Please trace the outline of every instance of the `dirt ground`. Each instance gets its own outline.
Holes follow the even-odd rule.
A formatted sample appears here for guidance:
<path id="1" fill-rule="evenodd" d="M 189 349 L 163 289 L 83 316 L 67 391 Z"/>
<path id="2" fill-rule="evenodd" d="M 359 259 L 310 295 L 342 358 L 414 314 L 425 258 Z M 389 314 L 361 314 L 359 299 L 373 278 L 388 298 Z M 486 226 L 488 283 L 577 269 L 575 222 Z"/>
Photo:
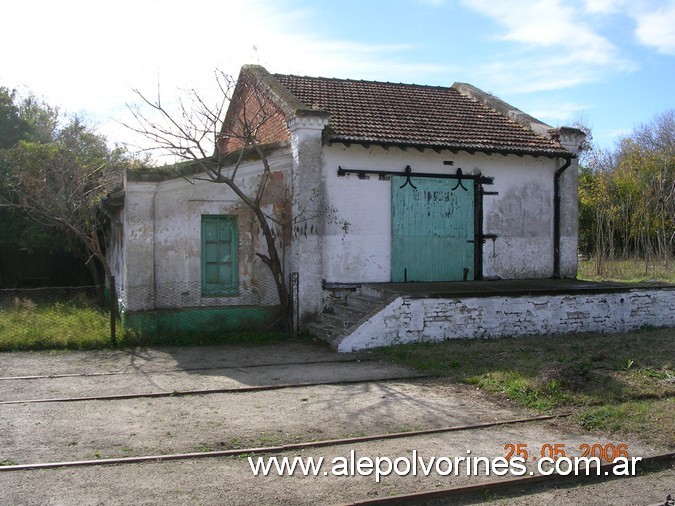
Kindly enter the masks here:
<path id="1" fill-rule="evenodd" d="M 426 378 L 415 378 L 414 371 L 373 360 L 368 354 L 337 354 L 327 348 L 300 343 L 254 346 L 170 347 L 124 351 L 0 353 L 0 401 L 236 387 L 262 385 L 350 381 L 354 383 L 294 387 L 268 391 L 72 402 L 0 404 L 0 461 L 7 465 L 195 452 L 255 447 L 454 426 L 521 418 L 533 415 L 487 397 L 472 387 Z M 282 453 L 276 456 L 324 458 L 326 463 L 319 476 L 253 476 L 247 455 L 133 464 L 0 472 L 0 504 L 333 504 L 493 480 L 495 476 L 440 475 L 386 476 L 377 484 L 373 476 L 331 476 L 331 460 L 352 457 L 412 457 L 414 451 L 423 458 L 468 456 L 503 457 L 506 444 L 526 443 L 531 450 L 555 443 L 565 443 L 569 456 L 578 455 L 580 444 L 628 444 L 631 457 L 656 452 L 636 441 L 615 440 L 610 435 L 580 434 L 564 421 L 558 420 L 368 442 Z M 580 487 L 536 490 L 534 495 L 480 498 L 500 504 L 656 504 L 675 491 L 675 469 Z M 17 379 L 36 375 L 50 378 Z"/>

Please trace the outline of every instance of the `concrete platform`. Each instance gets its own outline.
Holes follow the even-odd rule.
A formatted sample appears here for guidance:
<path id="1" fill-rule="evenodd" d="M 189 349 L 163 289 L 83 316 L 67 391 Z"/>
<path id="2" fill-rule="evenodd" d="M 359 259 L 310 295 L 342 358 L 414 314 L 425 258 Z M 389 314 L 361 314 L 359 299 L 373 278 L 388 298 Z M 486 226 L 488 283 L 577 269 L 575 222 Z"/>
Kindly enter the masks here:
<path id="1" fill-rule="evenodd" d="M 356 294 L 347 296 L 347 303 L 367 309 L 367 313 L 356 321 L 344 317 L 342 312 L 335 310 L 342 324 L 339 328 L 317 327 L 315 332 L 327 335 L 332 346 L 343 352 L 351 352 L 380 346 L 461 338 L 494 338 L 527 335 L 552 336 L 558 334 L 586 332 L 607 332 L 622 333 L 650 327 L 675 327 L 675 286 L 656 283 L 606 283 L 575 280 L 531 279 L 519 280 L 430 283 L 388 283 L 364 284 Z"/>
<path id="2" fill-rule="evenodd" d="M 429 297 L 433 298 L 442 297 L 466 296 L 475 297 L 545 295 L 561 295 L 595 293 L 616 293 L 636 290 L 675 289 L 675 285 L 670 285 L 656 282 L 636 283 L 599 282 L 571 279 L 520 279 L 516 280 L 493 280 L 446 282 L 375 283 L 366 285 L 387 293 L 413 297 Z"/>

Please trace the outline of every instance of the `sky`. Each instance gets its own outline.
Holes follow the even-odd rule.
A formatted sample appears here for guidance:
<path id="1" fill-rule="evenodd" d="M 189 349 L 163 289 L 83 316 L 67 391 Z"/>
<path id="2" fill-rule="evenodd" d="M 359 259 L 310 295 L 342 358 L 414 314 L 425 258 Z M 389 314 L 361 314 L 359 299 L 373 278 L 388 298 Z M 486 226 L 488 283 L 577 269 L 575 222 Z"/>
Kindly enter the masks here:
<path id="1" fill-rule="evenodd" d="M 128 106 L 139 102 L 135 90 L 170 101 L 185 89 L 195 89 L 215 100 L 214 70 L 237 76 L 242 65 L 256 63 L 275 73 L 451 86 L 455 82 L 466 82 L 496 96 L 527 113 L 555 127 L 582 122 L 591 127 L 596 145 L 609 150 L 632 129 L 675 107 L 675 0 L 347 0 L 333 1 L 287 0 L 117 0 L 111 3 L 88 0 L 22 0 L 3 5 L 0 34 L 0 85 L 36 95 L 64 112 L 84 117 L 112 142 L 148 147 L 120 123 L 130 121 Z"/>

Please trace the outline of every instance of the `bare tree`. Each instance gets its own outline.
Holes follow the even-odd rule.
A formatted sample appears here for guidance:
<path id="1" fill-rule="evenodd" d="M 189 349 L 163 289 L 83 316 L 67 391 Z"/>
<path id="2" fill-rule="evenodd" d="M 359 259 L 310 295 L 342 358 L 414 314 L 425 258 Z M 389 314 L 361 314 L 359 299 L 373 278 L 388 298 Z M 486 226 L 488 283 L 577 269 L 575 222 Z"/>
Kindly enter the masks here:
<path id="1" fill-rule="evenodd" d="M 184 91 L 184 98 L 169 107 L 163 103 L 159 93 L 154 100 L 138 90 L 134 90 L 141 101 L 141 106 L 129 107 L 137 124 L 124 126 L 152 141 L 155 151 L 173 157 L 175 170 L 186 167 L 175 162 L 189 162 L 197 169 L 191 179 L 203 179 L 228 186 L 252 213 L 264 237 L 265 249 L 255 253 L 269 269 L 274 280 L 285 325 L 290 328 L 291 319 L 291 295 L 284 271 L 278 238 L 288 236 L 293 220 L 288 211 L 277 214 L 266 212 L 264 204 L 265 195 L 269 192 L 272 172 L 265 147 L 265 127 L 282 114 L 273 100 L 253 77 L 238 82 L 230 76 L 218 70 L 215 74 L 219 98 L 210 105 L 202 94 L 194 89 Z M 247 188 L 240 177 L 239 170 L 247 152 L 256 154 L 263 166 L 254 189 Z M 236 107 L 238 114 L 224 115 L 229 104 Z M 273 225 L 279 225 L 281 233 L 276 232 Z M 237 97 L 232 96 L 237 87 Z M 232 99 L 239 101 L 232 105 Z M 290 198 L 287 191 L 284 198 Z"/>

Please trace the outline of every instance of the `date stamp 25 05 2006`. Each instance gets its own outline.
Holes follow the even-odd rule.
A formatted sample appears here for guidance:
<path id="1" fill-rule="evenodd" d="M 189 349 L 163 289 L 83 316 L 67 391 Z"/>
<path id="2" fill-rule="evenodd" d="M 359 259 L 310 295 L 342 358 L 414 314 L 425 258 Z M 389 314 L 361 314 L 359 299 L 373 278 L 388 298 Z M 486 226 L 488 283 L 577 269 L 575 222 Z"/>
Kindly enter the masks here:
<path id="1" fill-rule="evenodd" d="M 514 457 L 520 457 L 525 461 L 543 458 L 547 458 L 555 460 L 568 457 L 568 447 L 563 443 L 559 443 L 545 444 L 537 448 L 528 448 L 528 444 L 524 443 L 513 444 L 509 443 L 503 446 L 506 453 L 506 459 L 510 460 Z M 577 449 L 580 455 L 574 455 L 584 458 L 597 458 L 602 461 L 611 462 L 618 458 L 629 459 L 629 448 L 627 444 L 623 443 L 617 445 L 610 443 L 604 445 L 599 443 L 593 444 L 581 443 Z"/>
<path id="2" fill-rule="evenodd" d="M 629 449 L 627 444 L 623 443 L 616 445 L 612 443 L 604 444 L 597 443 L 593 444 L 583 443 L 578 445 L 575 455 L 568 456 L 568 447 L 562 443 L 548 443 L 537 447 L 529 446 L 525 443 L 509 443 L 503 446 L 506 453 L 505 459 L 512 465 L 521 466 L 530 461 L 536 464 L 538 474 L 549 475 L 555 473 L 564 475 L 584 473 L 588 475 L 593 467 L 599 476 L 604 467 L 604 475 L 627 476 L 634 476 L 636 465 L 643 457 L 629 457 Z M 609 469 L 601 464 L 605 461 L 611 469 Z"/>

